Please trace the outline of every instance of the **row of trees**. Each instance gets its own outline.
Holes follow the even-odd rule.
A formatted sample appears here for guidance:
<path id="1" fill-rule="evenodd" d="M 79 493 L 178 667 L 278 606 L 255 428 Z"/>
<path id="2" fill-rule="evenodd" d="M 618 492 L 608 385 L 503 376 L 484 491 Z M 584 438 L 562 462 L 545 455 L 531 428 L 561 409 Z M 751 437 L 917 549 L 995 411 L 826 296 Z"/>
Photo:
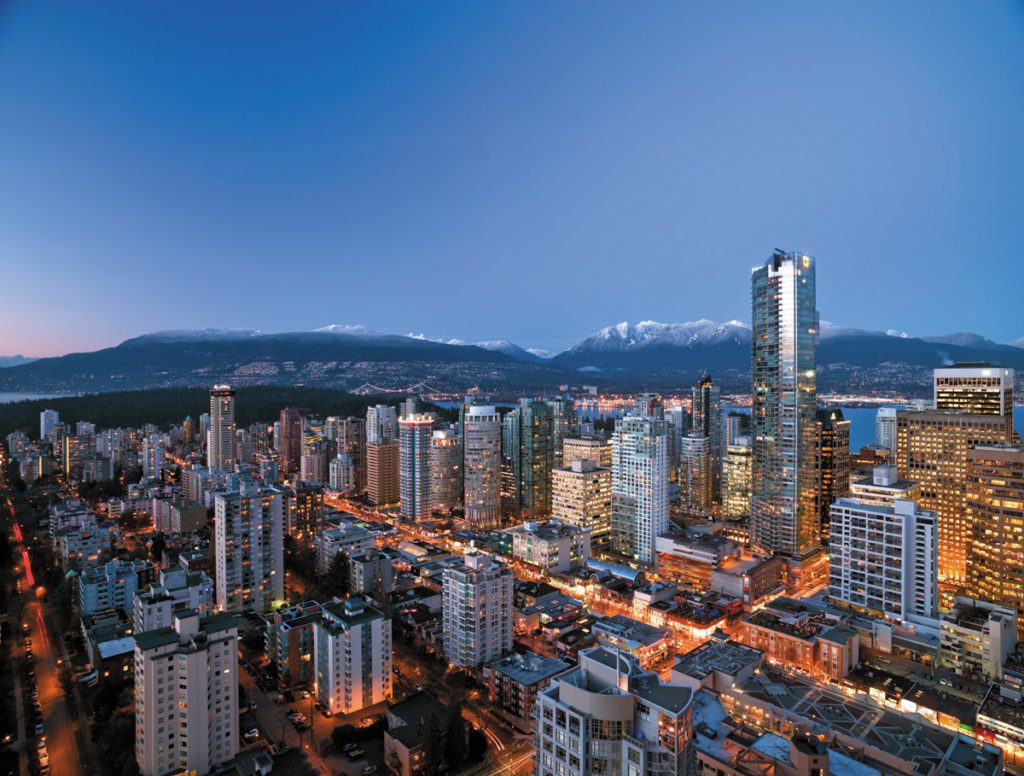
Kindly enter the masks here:
<path id="1" fill-rule="evenodd" d="M 486 734 L 465 722 L 461 701 L 454 700 L 449 703 L 444 724 L 434 716 L 430 716 L 425 720 L 422 734 L 423 762 L 422 776 L 437 776 L 449 772 L 456 772 L 466 765 L 482 761 L 486 755 L 488 744 Z"/>

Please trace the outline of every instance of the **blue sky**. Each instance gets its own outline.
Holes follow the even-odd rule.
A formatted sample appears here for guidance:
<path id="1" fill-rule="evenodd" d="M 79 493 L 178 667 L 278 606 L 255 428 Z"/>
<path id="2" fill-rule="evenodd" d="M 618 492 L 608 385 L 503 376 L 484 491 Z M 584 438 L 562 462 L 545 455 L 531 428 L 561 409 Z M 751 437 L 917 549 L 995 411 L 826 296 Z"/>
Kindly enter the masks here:
<path id="1" fill-rule="evenodd" d="M 359 323 L 381 331 L 470 339 L 498 338 L 558 350 L 617 320 L 749 319 L 749 271 L 778 247 L 804 250 L 818 257 L 818 304 L 822 318 L 854 326 L 932 334 L 970 329 L 1004 342 L 1024 335 L 1020 296 L 1024 221 L 1024 3 L 574 3 L 197 3 L 0 2 L 0 353 L 54 354 L 109 345 L 148 330 L 213 326 L 302 331 L 332 323 Z"/>

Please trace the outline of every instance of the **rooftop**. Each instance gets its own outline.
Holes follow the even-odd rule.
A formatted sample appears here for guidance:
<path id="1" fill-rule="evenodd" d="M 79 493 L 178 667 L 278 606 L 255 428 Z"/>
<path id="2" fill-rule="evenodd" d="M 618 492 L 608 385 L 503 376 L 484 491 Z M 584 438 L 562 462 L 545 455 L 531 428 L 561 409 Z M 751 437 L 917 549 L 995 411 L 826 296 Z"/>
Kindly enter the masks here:
<path id="1" fill-rule="evenodd" d="M 494 670 L 524 685 L 532 685 L 550 678 L 570 668 L 570 664 L 556 658 L 544 657 L 534 653 L 527 653 L 522 655 L 514 654 L 493 663 L 489 666 Z"/>
<path id="2" fill-rule="evenodd" d="M 388 714 L 398 718 L 404 724 L 396 725 L 390 725 L 386 734 L 409 748 L 417 747 L 421 742 L 423 725 L 427 717 L 433 717 L 438 720 L 443 731 L 447 715 L 445 707 L 432 696 L 424 692 L 417 692 L 400 702 L 389 707 Z"/>
<path id="3" fill-rule="evenodd" d="M 720 671 L 728 675 L 735 675 L 750 665 L 757 665 L 761 662 L 763 654 L 761 651 L 736 642 L 713 639 L 678 657 L 674 667 L 675 671 L 698 680 L 702 679 L 715 671 Z"/>
<path id="4" fill-rule="evenodd" d="M 627 646 L 644 647 L 649 647 L 667 638 L 670 633 L 666 630 L 658 628 L 620 614 L 598 620 L 594 623 L 593 630 L 600 636 L 604 636 L 627 642 Z"/>

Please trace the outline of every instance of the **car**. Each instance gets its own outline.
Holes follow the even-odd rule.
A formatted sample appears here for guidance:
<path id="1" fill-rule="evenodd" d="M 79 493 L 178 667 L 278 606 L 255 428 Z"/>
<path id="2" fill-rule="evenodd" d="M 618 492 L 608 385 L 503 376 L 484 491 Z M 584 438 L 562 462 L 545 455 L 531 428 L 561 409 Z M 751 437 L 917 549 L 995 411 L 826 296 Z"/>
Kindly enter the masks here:
<path id="1" fill-rule="evenodd" d="M 36 724 L 34 729 L 35 735 L 42 735 L 44 731 L 44 727 L 41 722 Z"/>
<path id="2" fill-rule="evenodd" d="M 32 641 L 30 638 L 26 638 L 25 637 L 24 642 L 26 649 L 30 649 L 32 645 Z"/>
<path id="3" fill-rule="evenodd" d="M 45 748 L 39 751 L 39 760 L 41 765 L 45 765 L 48 764 L 48 753 Z"/>
<path id="4" fill-rule="evenodd" d="M 354 742 L 347 742 L 342 747 L 342 751 L 346 753 L 355 749 L 358 748 L 358 744 Z"/>
<path id="5" fill-rule="evenodd" d="M 329 708 L 325 707 L 321 709 L 321 714 L 326 718 L 330 718 L 333 716 L 333 712 Z"/>
<path id="6" fill-rule="evenodd" d="M 369 765 L 364 766 L 361 773 L 367 776 L 376 772 L 377 770 L 377 766 L 371 764 L 367 764 Z"/>
<path id="7" fill-rule="evenodd" d="M 37 749 L 41 751 L 46 749 L 46 737 L 42 736 L 37 743 Z"/>
<path id="8" fill-rule="evenodd" d="M 258 739 L 260 734 L 257 728 L 251 728 L 243 733 L 242 736 L 245 741 L 250 743 Z"/>
<path id="9" fill-rule="evenodd" d="M 310 692 L 306 690 L 302 690 L 300 694 L 302 699 L 305 700 L 305 699 L 309 699 L 311 696 Z"/>
<path id="10" fill-rule="evenodd" d="M 285 698 L 283 694 L 279 693 L 272 698 L 275 703 L 281 704 L 285 703 Z"/>
<path id="11" fill-rule="evenodd" d="M 365 756 L 365 751 L 361 748 L 357 748 L 350 750 L 345 753 L 348 758 L 352 761 L 358 760 Z"/>

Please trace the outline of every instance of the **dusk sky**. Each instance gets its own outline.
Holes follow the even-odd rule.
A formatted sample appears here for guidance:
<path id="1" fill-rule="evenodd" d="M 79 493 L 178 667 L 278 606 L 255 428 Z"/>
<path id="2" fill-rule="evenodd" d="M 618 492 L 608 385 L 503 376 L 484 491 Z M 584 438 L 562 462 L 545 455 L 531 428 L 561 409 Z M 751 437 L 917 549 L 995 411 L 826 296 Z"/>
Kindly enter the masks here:
<path id="1" fill-rule="evenodd" d="M 284 332 L 352 322 L 380 331 L 472 340 L 500 338 L 557 351 L 618 320 L 749 320 L 749 272 L 777 247 L 808 252 L 818 259 L 818 306 L 823 320 L 927 336 L 969 329 L 1003 342 L 1024 336 L 1024 3 L 685 3 L 518 2 L 84 3 L 66 1 L 0 3 L 0 354 L 51 355 L 108 346 L 145 332 L 170 328 L 241 327 Z"/>

